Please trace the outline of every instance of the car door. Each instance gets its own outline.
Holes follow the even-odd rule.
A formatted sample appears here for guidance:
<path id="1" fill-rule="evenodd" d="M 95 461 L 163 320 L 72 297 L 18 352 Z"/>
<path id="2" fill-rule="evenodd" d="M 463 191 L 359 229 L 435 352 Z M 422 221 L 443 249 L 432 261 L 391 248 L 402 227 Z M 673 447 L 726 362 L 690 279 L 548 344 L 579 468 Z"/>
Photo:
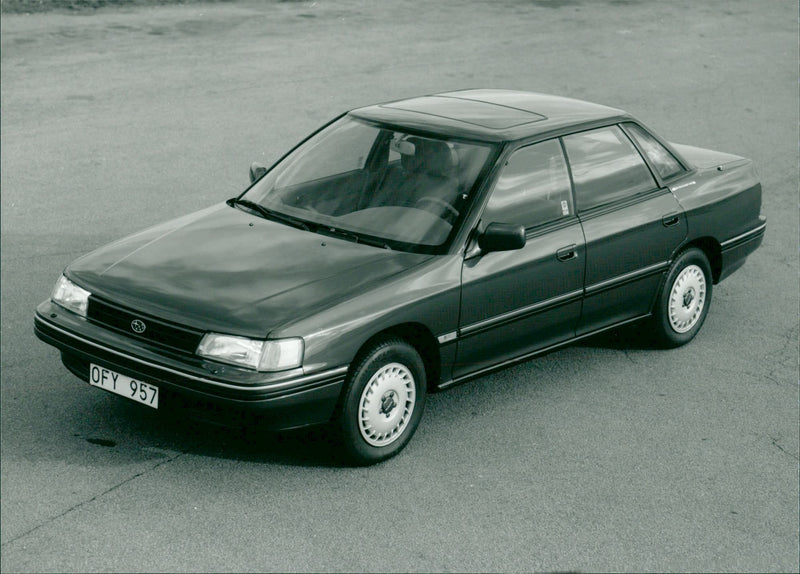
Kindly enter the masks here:
<path id="1" fill-rule="evenodd" d="M 686 218 L 679 204 L 667 187 L 660 187 L 638 150 L 620 126 L 614 125 L 565 136 L 563 140 L 573 179 L 577 213 L 582 225 L 586 243 L 585 297 L 577 335 L 642 316 L 650 312 L 664 273 L 668 270 L 672 254 L 687 235 Z"/>
<path id="2" fill-rule="evenodd" d="M 526 245 L 519 250 L 485 253 L 466 257 L 462 269 L 462 294 L 458 345 L 453 375 L 457 378 L 527 354 L 573 337 L 580 313 L 584 273 L 584 240 L 581 225 L 574 211 L 569 176 L 560 141 L 553 139 L 516 150 L 506 161 L 482 214 L 481 225 L 497 222 L 523 225 L 526 230 Z"/>

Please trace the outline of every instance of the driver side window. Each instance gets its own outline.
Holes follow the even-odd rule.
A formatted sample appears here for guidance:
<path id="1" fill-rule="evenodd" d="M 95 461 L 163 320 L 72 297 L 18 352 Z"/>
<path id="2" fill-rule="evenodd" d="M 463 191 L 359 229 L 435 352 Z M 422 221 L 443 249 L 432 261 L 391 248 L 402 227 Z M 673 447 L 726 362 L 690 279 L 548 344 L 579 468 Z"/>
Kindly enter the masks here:
<path id="1" fill-rule="evenodd" d="M 514 152 L 506 162 L 485 209 L 483 219 L 485 223 L 496 222 L 520 224 L 527 228 L 535 227 L 570 216 L 573 212 L 570 182 L 566 164 L 560 143 L 555 139 L 525 147 Z"/>

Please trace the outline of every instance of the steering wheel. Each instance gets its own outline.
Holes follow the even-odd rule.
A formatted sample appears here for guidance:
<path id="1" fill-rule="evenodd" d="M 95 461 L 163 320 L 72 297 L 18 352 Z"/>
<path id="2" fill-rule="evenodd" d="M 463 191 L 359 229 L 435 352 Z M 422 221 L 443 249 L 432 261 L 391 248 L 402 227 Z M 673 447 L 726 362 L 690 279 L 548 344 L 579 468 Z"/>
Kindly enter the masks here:
<path id="1" fill-rule="evenodd" d="M 421 204 L 425 202 L 429 202 L 437 205 L 445 209 L 445 211 L 449 212 L 452 216 L 456 218 L 459 216 L 459 212 L 451 205 L 445 201 L 437 197 L 431 196 L 424 196 L 415 203 L 414 207 L 417 207 Z"/>
<path id="2" fill-rule="evenodd" d="M 294 202 L 293 207 L 295 207 L 309 211 L 313 213 L 320 213 L 311 203 L 312 202 L 302 195 L 299 195 L 294 198 Z"/>

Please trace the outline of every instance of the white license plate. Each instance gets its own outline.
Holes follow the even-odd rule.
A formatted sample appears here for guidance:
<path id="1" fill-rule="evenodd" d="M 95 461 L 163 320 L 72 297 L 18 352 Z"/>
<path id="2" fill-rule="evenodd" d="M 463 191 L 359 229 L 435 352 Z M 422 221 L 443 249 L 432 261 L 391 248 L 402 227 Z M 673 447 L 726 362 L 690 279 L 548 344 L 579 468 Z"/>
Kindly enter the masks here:
<path id="1" fill-rule="evenodd" d="M 159 389 L 154 385 L 136 380 L 108 369 L 92 364 L 90 366 L 89 381 L 91 385 L 99 387 L 153 408 L 158 408 Z"/>

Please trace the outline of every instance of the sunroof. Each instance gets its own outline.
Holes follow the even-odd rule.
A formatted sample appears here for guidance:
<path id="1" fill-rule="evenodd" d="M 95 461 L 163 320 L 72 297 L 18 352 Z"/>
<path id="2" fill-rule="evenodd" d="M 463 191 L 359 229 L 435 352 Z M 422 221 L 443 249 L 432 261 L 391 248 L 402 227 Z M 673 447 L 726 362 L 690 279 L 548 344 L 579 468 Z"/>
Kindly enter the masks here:
<path id="1" fill-rule="evenodd" d="M 492 129 L 503 129 L 546 119 L 542 115 L 512 107 L 474 100 L 445 96 L 426 96 L 383 105 L 385 107 L 420 113 L 459 121 Z"/>

